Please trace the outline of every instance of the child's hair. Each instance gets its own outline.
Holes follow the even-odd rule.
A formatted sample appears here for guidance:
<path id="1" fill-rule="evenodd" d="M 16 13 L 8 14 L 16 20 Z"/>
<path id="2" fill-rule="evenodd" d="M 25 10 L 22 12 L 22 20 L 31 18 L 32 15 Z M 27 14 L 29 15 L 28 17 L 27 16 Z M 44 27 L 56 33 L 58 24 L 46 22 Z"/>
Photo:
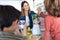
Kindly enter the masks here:
<path id="1" fill-rule="evenodd" d="M 60 17 L 60 0 L 45 0 L 44 2 L 46 10 L 49 14 L 53 16 Z"/>
<path id="2" fill-rule="evenodd" d="M 3 32 L 4 27 L 10 27 L 12 24 L 12 22 L 18 19 L 18 21 L 21 14 L 20 11 L 13 7 L 14 6 L 6 5 L 0 5 L 0 26 L 2 27 L 0 27 Z"/>

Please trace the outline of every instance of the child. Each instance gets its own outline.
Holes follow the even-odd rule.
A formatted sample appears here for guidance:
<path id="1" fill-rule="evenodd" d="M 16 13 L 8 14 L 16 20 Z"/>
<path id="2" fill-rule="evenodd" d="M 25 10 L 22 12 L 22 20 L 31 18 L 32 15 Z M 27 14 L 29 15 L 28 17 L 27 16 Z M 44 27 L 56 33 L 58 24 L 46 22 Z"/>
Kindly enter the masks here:
<path id="1" fill-rule="evenodd" d="M 48 13 L 48 14 L 45 18 L 45 29 L 46 27 L 45 31 L 44 40 L 50 40 L 50 38 L 53 40 L 60 40 L 60 0 L 45 0 L 44 2 L 46 10 Z"/>

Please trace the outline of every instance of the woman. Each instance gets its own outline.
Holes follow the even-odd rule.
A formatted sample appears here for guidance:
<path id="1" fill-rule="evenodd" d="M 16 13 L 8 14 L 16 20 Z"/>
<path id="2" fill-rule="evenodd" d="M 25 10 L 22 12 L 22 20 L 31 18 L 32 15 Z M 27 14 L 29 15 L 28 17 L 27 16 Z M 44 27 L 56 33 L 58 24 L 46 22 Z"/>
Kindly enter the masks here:
<path id="1" fill-rule="evenodd" d="M 34 12 L 30 10 L 30 7 L 28 2 L 27 1 L 23 1 L 21 4 L 21 8 L 22 16 L 20 20 L 25 20 L 26 21 L 25 25 L 26 23 L 26 26 L 30 27 L 32 30 L 33 26 L 32 14 L 36 14 Z"/>
<path id="2" fill-rule="evenodd" d="M 26 21 L 24 25 L 28 28 L 29 26 L 30 28 L 31 30 L 32 28 L 32 34 L 39 35 L 41 34 L 39 25 L 38 24 L 38 15 L 32 11 L 31 12 L 30 7 L 27 1 L 23 1 L 21 4 L 21 7 L 22 15 L 20 20 L 25 20 Z M 25 29 L 24 26 L 23 28 Z M 35 31 L 36 31 L 36 32 L 35 33 Z"/>

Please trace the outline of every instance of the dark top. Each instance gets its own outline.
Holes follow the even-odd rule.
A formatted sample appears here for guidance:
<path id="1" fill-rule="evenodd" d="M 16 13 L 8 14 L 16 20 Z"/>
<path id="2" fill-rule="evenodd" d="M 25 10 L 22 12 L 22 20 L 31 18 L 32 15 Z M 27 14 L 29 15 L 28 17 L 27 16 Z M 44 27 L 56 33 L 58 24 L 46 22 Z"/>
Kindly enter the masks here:
<path id="1" fill-rule="evenodd" d="M 33 12 L 32 10 L 29 14 L 28 12 L 28 16 L 30 21 L 29 27 L 32 29 L 33 28 L 33 24 L 32 15 L 37 13 Z M 26 22 L 26 17 L 22 15 L 20 18 L 20 20 L 25 20 Z"/>

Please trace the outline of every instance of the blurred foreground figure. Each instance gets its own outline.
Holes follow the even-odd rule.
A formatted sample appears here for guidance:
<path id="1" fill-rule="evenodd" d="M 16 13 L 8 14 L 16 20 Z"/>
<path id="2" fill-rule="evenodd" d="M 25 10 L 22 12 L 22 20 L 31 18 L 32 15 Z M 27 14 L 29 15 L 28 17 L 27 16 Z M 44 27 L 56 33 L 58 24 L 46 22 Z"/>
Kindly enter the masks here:
<path id="1" fill-rule="evenodd" d="M 21 35 L 15 35 L 14 32 L 17 31 L 15 30 L 19 28 L 19 23 L 18 22 L 21 15 L 21 13 L 16 9 L 12 6 L 7 5 L 3 6 L 5 5 L 0 5 L 0 29 L 1 27 L 0 36 L 0 40 L 27 40 L 27 39 L 24 35 L 24 37 Z"/>
<path id="2" fill-rule="evenodd" d="M 45 0 L 44 2 L 46 10 L 48 13 L 48 14 L 45 18 L 45 31 L 44 40 L 50 40 L 50 38 L 53 40 L 60 40 L 60 0 Z"/>

